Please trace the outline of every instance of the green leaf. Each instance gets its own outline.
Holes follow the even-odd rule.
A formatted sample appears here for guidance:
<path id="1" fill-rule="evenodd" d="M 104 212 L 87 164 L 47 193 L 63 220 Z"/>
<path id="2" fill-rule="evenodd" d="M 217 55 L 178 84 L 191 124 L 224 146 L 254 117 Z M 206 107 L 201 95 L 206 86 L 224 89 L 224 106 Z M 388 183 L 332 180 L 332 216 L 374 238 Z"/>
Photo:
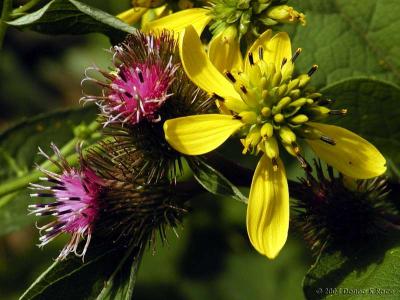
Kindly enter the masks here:
<path id="1" fill-rule="evenodd" d="M 7 23 L 10 25 L 22 28 L 26 28 L 43 33 L 52 34 L 83 34 L 97 32 L 103 33 L 116 41 L 122 40 L 127 33 L 133 33 L 136 29 L 132 27 L 113 16 L 101 10 L 75 0 L 53 0 L 40 9 L 34 12 Z"/>
<path id="2" fill-rule="evenodd" d="M 20 300 L 41 299 L 126 299 L 131 299 L 136 277 L 144 246 L 107 250 L 110 245 L 95 243 L 92 242 L 84 261 L 72 254 L 67 260 L 55 262 L 30 286 L 20 298 Z"/>
<path id="3" fill-rule="evenodd" d="M 31 174 L 35 168 L 35 164 L 39 164 L 43 162 L 45 158 L 37 155 L 39 146 L 47 153 L 51 153 L 49 146 L 52 141 L 60 148 L 74 137 L 73 129 L 83 122 L 88 124 L 94 120 L 97 112 L 96 107 L 92 106 L 88 106 L 84 108 L 72 109 L 38 116 L 21 122 L 0 134 L 0 170 L 0 191 L 7 185 L 13 182 L 23 179 Z M 29 193 L 24 185 L 22 189 L 7 194 L 0 198 L 0 236 L 15 230 L 16 230 L 33 222 L 33 217 L 27 215 L 27 206 L 33 201 L 28 197 Z"/>
<path id="4" fill-rule="evenodd" d="M 114 299 L 125 299 L 129 300 L 133 298 L 132 297 L 136 281 L 136 278 L 144 250 L 145 246 L 142 245 L 132 250 L 128 250 L 125 255 L 119 263 L 116 269 L 109 279 L 108 285 L 105 285 L 99 294 L 96 298 L 97 300 Z"/>
<path id="5" fill-rule="evenodd" d="M 214 194 L 219 195 L 231 197 L 243 203 L 247 203 L 247 198 L 242 194 L 238 188 L 234 185 L 225 177 L 222 174 L 206 163 L 206 161 L 198 157 L 195 159 L 187 159 L 189 165 L 197 181 L 208 191 Z"/>
<path id="6" fill-rule="evenodd" d="M 296 62 L 298 72 L 306 72 L 314 64 L 318 64 L 320 68 L 313 77 L 312 84 L 319 87 L 330 84 L 348 77 L 363 76 L 389 81 L 400 85 L 400 35 L 398 31 L 400 20 L 398 16 L 399 5 L 397 0 L 362 0 L 326 0 L 322 1 L 311 0 L 293 1 L 290 3 L 297 9 L 305 13 L 307 18 L 307 27 L 287 25 L 283 29 L 291 34 L 293 48 L 302 47 L 303 52 Z"/>
<path id="7" fill-rule="evenodd" d="M 326 96 L 336 100 L 335 108 L 348 108 L 347 115 L 336 120 L 337 124 L 355 132 L 374 144 L 394 165 L 400 166 L 400 118 L 400 87 L 387 82 L 362 78 L 342 81 L 327 87 L 322 92 Z"/>
<path id="8" fill-rule="evenodd" d="M 393 238 L 390 240 L 366 244 L 365 247 L 359 248 L 349 255 L 344 255 L 339 252 L 325 253 L 321 254 L 317 261 L 308 272 L 304 280 L 303 285 L 305 295 L 308 300 L 331 298 L 336 299 L 376 299 L 380 298 L 385 299 L 399 299 L 400 291 L 400 274 L 398 271 L 400 267 L 400 251 L 399 238 Z"/>

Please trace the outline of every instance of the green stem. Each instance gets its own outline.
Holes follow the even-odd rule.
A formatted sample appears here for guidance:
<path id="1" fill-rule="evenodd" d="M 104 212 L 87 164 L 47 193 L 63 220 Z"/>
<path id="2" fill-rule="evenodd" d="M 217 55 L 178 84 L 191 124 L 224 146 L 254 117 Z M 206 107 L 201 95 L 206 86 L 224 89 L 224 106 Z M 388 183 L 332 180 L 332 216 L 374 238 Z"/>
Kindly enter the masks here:
<path id="1" fill-rule="evenodd" d="M 0 198 L 8 194 L 16 191 L 25 187 L 30 183 L 38 182 L 39 178 L 44 174 L 38 170 L 31 170 L 28 174 L 4 183 L 5 184 L 0 185 Z M 67 162 L 71 165 L 75 165 L 79 162 L 79 157 L 77 153 L 71 154 L 75 147 L 78 142 L 86 138 L 90 139 L 96 132 L 99 126 L 98 122 L 93 122 L 87 127 L 87 131 L 85 132 L 85 136 L 75 137 L 66 144 L 60 149 L 61 154 L 66 157 Z M 57 166 L 53 164 L 49 161 L 45 161 L 45 162 L 39 166 L 53 172 L 58 172 L 59 170 Z M 57 159 L 54 155 L 52 158 Z"/>
<path id="2" fill-rule="evenodd" d="M 0 48 L 1 50 L 2 46 L 6 31 L 8 25 L 7 25 L 6 21 L 8 21 L 10 12 L 12 8 L 12 0 L 3 0 L 3 5 L 1 14 L 0 27 Z"/>
<path id="3" fill-rule="evenodd" d="M 32 0 L 17 8 L 12 11 L 12 15 L 15 16 L 22 14 L 29 10 L 43 0 Z"/>
<path id="4" fill-rule="evenodd" d="M 43 173 L 37 170 L 35 170 L 19 178 L 14 179 L 5 183 L 0 186 L 0 198 L 8 194 L 16 191 L 25 187 L 30 183 L 37 182 L 39 179 L 39 177 L 43 176 Z M 79 158 L 77 154 L 73 154 L 65 158 L 70 165 L 74 165 L 78 162 Z M 58 172 L 59 168 L 53 164 L 50 164 L 46 169 L 52 172 Z"/>

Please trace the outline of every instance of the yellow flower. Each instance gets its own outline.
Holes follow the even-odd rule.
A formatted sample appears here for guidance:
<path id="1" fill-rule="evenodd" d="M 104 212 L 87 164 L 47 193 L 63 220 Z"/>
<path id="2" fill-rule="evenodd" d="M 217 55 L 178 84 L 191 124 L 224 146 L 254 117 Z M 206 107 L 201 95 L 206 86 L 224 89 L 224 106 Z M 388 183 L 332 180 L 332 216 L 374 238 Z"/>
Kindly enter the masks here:
<path id="1" fill-rule="evenodd" d="M 226 65 L 237 68 L 237 64 L 241 65 L 241 57 L 236 55 L 241 52 L 239 52 L 241 37 L 248 33 L 258 35 L 258 31 L 264 31 L 267 27 L 275 25 L 279 23 L 300 23 L 305 26 L 305 15 L 286 5 L 280 5 L 280 1 L 276 0 L 213 0 L 209 2 L 211 6 L 206 8 L 192 8 L 180 11 L 145 24 L 142 28 L 144 32 L 155 31 L 160 31 L 166 29 L 178 33 L 188 26 L 193 26 L 199 36 L 211 21 L 210 29 L 214 35 L 209 44 L 209 56 L 217 68 L 221 71 L 221 62 L 216 61 L 216 53 L 222 52 L 226 55 L 219 55 L 223 60 L 227 60 Z"/>
<path id="2" fill-rule="evenodd" d="M 214 97 L 222 113 L 197 115 L 167 120 L 164 124 L 165 137 L 172 147 L 186 155 L 201 155 L 216 149 L 234 133 L 242 135 L 243 153 L 262 154 L 255 171 L 252 182 L 247 211 L 247 228 L 250 241 L 257 251 L 271 259 L 277 256 L 287 239 L 289 223 L 289 194 L 284 165 L 279 157 L 279 149 L 283 148 L 299 159 L 303 166 L 307 166 L 297 142 L 298 137 L 303 138 L 319 157 L 345 175 L 357 178 L 368 178 L 378 176 L 386 171 L 386 160 L 375 147 L 359 136 L 345 129 L 312 121 L 322 119 L 331 114 L 340 114 L 346 111 L 331 110 L 324 105 L 320 94 L 307 92 L 306 87 L 317 67 L 313 66 L 310 71 L 295 78 L 292 75 L 295 61 L 300 53 L 300 48 L 292 55 L 290 39 L 286 33 L 279 33 L 273 36 L 271 31 L 264 32 L 250 48 L 243 62 L 239 67 L 222 73 L 215 67 L 206 54 L 197 32 L 193 27 L 189 25 L 180 35 L 179 47 L 182 64 L 189 78 L 199 87 Z"/>

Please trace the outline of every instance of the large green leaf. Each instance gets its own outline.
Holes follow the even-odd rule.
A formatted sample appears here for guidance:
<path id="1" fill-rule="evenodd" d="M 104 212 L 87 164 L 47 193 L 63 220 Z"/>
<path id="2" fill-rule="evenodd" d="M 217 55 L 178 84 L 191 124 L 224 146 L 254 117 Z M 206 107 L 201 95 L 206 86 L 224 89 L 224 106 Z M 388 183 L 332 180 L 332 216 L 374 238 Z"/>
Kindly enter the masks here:
<path id="1" fill-rule="evenodd" d="M 7 23 L 11 25 L 22 28 L 28 28 L 40 32 L 50 34 L 82 34 L 96 32 L 102 33 L 117 41 L 123 39 L 127 33 L 133 33 L 136 29 L 130 26 L 113 16 L 105 12 L 75 0 L 53 0 L 40 9 L 34 12 Z"/>
<path id="2" fill-rule="evenodd" d="M 371 79 L 360 78 L 342 81 L 327 87 L 323 91 L 324 95 L 336 100 L 335 107 L 348 109 L 347 115 L 336 120 L 337 124 L 353 131 L 362 136 L 374 144 L 388 158 L 396 165 L 400 167 L 400 88 L 390 83 Z"/>
<path id="3" fill-rule="evenodd" d="M 117 249 L 108 249 L 109 245 L 92 243 L 86 256 L 84 261 L 76 256 L 71 256 L 66 260 L 53 263 L 28 289 L 20 298 L 20 300 L 37 299 L 120 299 L 131 299 L 138 269 L 142 254 L 143 246 Z"/>
<path id="4" fill-rule="evenodd" d="M 350 255 L 344 255 L 338 251 L 330 253 L 324 253 L 318 258 L 316 263 L 310 269 L 303 282 L 306 298 L 310 300 L 330 298 L 337 299 L 376 299 L 380 298 L 386 300 L 399 299 L 400 295 L 400 274 L 398 271 L 400 267 L 400 250 L 399 241 L 398 237 L 385 241 L 377 241 L 373 243 L 366 242 L 365 246 L 354 250 Z"/>
<path id="5" fill-rule="evenodd" d="M 302 47 L 304 51 L 297 61 L 297 70 L 305 72 L 314 64 L 318 64 L 320 68 L 313 78 L 312 83 L 320 87 L 348 77 L 359 76 L 365 76 L 389 81 L 400 84 L 400 35 L 398 31 L 400 24 L 398 13 L 400 6 L 398 0 L 326 0 L 322 1 L 314 0 L 290 1 L 295 8 L 305 12 L 308 23 L 306 27 L 289 25 L 283 28 L 291 33 L 293 47 Z"/>
<path id="6" fill-rule="evenodd" d="M 88 106 L 84 108 L 72 109 L 39 116 L 21 122 L 11 128 L 0 134 L 0 169 L 0 191 L 6 185 L 29 176 L 35 168 L 35 164 L 39 164 L 43 162 L 45 158 L 37 155 L 39 146 L 47 153 L 51 153 L 49 147 L 50 143 L 54 142 L 57 146 L 61 147 L 74 137 L 74 128 L 82 123 L 90 124 L 96 117 L 96 107 L 92 106 Z M 23 185 L 21 189 L 7 194 L 0 198 L 0 235 L 16 230 L 34 221 L 33 216 L 27 216 L 27 207 L 31 202 L 28 196 L 29 193 Z"/>

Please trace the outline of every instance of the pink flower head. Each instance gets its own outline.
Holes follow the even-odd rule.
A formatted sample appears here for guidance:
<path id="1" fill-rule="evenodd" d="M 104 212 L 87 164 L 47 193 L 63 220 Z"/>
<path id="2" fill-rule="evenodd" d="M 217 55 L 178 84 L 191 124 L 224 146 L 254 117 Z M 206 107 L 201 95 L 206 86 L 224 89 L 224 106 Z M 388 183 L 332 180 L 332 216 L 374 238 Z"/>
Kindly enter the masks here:
<path id="1" fill-rule="evenodd" d="M 101 191 L 102 181 L 82 160 L 80 169 L 72 168 L 63 157 L 56 146 L 53 143 L 51 146 L 55 153 L 58 157 L 59 161 L 54 161 L 40 149 L 40 153 L 59 167 L 62 172 L 61 174 L 56 174 L 44 169 L 39 169 L 47 176 L 40 179 L 48 184 L 31 184 L 30 188 L 39 191 L 30 195 L 32 197 L 46 197 L 55 198 L 54 202 L 30 205 L 29 210 L 37 216 L 54 216 L 57 218 L 49 223 L 38 228 L 41 234 L 39 247 L 42 247 L 63 233 L 69 233 L 71 236 L 69 243 L 64 247 L 57 259 L 60 260 L 65 259 L 70 252 L 74 252 L 78 256 L 84 256 L 89 245 L 92 234 L 94 224 L 97 220 L 100 211 L 98 198 Z M 81 253 L 78 253 L 78 248 L 79 242 L 83 239 L 87 239 Z"/>
<path id="2" fill-rule="evenodd" d="M 87 101 L 95 101 L 99 106 L 106 119 L 105 126 L 110 123 L 127 123 L 133 125 L 138 123 L 144 119 L 154 122 L 160 121 L 161 117 L 158 113 L 158 110 L 171 94 L 167 91 L 174 79 L 174 74 L 177 68 L 173 63 L 173 58 L 175 46 L 174 40 L 166 33 L 159 36 L 151 35 L 146 35 L 142 33 L 135 33 L 127 38 L 124 43 L 113 48 L 115 71 L 111 72 L 106 72 L 96 68 L 88 68 L 98 71 L 106 78 L 107 82 L 101 82 L 96 79 L 89 77 L 86 72 L 86 80 L 94 81 L 103 87 L 103 96 L 85 96 L 83 99 Z"/>

